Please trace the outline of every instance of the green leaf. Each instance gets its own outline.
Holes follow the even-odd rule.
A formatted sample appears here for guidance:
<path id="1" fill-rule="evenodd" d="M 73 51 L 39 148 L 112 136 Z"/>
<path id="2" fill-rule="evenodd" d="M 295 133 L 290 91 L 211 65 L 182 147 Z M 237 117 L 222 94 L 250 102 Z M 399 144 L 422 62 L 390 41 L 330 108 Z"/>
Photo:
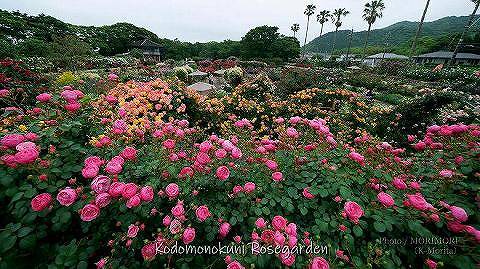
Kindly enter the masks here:
<path id="1" fill-rule="evenodd" d="M 14 246 L 17 239 L 17 237 L 12 235 L 10 236 L 9 236 L 2 241 L 0 243 L 0 252 L 5 252 L 12 248 Z"/>
<path id="2" fill-rule="evenodd" d="M 379 232 L 384 232 L 386 229 L 386 227 L 384 223 L 382 222 L 376 221 L 375 223 L 374 221 L 374 226 L 375 230 L 377 230 Z"/>
<path id="3" fill-rule="evenodd" d="M 363 231 L 362 229 L 359 225 L 355 225 L 353 228 L 353 231 L 356 237 L 361 237 L 363 235 Z"/>
<path id="4" fill-rule="evenodd" d="M 18 232 L 17 236 L 19 237 L 23 237 L 27 235 L 32 231 L 33 231 L 33 228 L 29 227 L 22 227 L 22 228 L 18 230 Z"/>

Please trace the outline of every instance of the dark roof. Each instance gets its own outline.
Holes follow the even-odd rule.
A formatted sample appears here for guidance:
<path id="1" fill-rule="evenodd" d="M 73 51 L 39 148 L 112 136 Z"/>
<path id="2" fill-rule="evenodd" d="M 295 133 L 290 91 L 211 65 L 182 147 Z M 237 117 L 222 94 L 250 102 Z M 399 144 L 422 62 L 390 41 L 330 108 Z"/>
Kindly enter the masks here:
<path id="1" fill-rule="evenodd" d="M 438 52 L 434 52 L 416 56 L 413 58 L 428 58 L 447 59 L 451 59 L 453 54 L 453 52 L 447 51 L 436 51 Z M 480 55 L 476 54 L 468 53 L 458 53 L 456 57 L 456 59 L 480 59 Z"/>
<path id="2" fill-rule="evenodd" d="M 161 45 L 148 39 L 143 39 L 145 40 L 141 40 L 133 42 L 133 47 L 162 47 Z"/>
<path id="3" fill-rule="evenodd" d="M 366 57 L 366 59 L 408 59 L 408 57 L 407 56 L 390 53 L 380 53 Z"/>

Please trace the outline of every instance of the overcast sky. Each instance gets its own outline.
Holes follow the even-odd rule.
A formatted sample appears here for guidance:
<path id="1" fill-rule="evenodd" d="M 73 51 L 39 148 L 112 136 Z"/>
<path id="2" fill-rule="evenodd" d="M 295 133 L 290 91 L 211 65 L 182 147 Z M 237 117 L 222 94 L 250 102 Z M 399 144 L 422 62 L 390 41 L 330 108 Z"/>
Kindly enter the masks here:
<path id="1" fill-rule="evenodd" d="M 301 27 L 300 36 L 305 34 L 306 18 L 303 14 L 306 4 L 312 3 L 317 6 L 317 10 L 332 10 L 339 7 L 345 7 L 352 13 L 345 18 L 343 29 L 365 30 L 367 26 L 361 17 L 363 6 L 368 0 L 210 0 L 0 0 L 0 9 L 15 10 L 34 15 L 41 13 L 53 16 L 67 22 L 75 24 L 100 26 L 117 22 L 129 22 L 147 29 L 155 33 L 160 37 L 173 39 L 177 38 L 183 41 L 205 41 L 214 40 L 219 41 L 227 39 L 238 40 L 251 28 L 262 25 L 274 25 L 279 27 L 282 33 L 290 35 L 290 26 L 294 23 L 299 23 Z M 381 28 L 403 20 L 418 21 L 421 16 L 426 0 L 384 0 L 386 7 L 383 18 L 375 24 L 373 28 Z M 470 0 L 432 0 L 426 21 L 431 21 L 447 16 L 461 16 L 470 14 L 474 6 Z M 312 16 L 310 40 L 319 34 L 320 26 Z M 328 22 L 325 29 L 329 31 L 334 27 Z"/>

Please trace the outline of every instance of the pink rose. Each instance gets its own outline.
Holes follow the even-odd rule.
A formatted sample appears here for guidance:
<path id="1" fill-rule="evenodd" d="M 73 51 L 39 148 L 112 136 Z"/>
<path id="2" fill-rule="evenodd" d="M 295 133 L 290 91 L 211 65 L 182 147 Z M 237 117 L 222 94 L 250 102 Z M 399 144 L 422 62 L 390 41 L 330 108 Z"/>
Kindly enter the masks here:
<path id="1" fill-rule="evenodd" d="M 407 195 L 408 200 L 409 202 L 415 209 L 423 211 L 427 210 L 432 208 L 432 206 L 428 203 L 426 201 L 420 193 L 416 193 L 418 194 L 411 195 Z"/>
<path id="2" fill-rule="evenodd" d="M 295 223 L 289 223 L 286 228 L 285 231 L 288 235 L 292 237 L 296 237 L 297 235 L 297 227 Z"/>
<path id="3" fill-rule="evenodd" d="M 427 260 L 426 258 L 425 263 L 429 268 L 430 269 L 436 269 L 437 267 L 437 263 L 435 261 L 428 259 Z"/>
<path id="4" fill-rule="evenodd" d="M 363 216 L 364 213 L 360 205 L 359 205 L 355 202 L 350 201 L 346 202 L 344 206 L 344 210 L 347 216 L 352 222 L 357 223 L 358 223 L 360 217 Z"/>
<path id="5" fill-rule="evenodd" d="M 96 192 L 97 194 L 104 193 L 108 192 L 110 187 L 111 181 L 109 177 L 101 175 L 100 175 L 96 177 L 95 177 L 91 184 L 91 186 L 92 190 Z"/>
<path id="6" fill-rule="evenodd" d="M 285 228 L 287 224 L 287 220 L 281 216 L 277 216 L 279 215 L 275 216 L 274 216 L 272 220 L 272 226 L 277 230 L 281 230 L 285 229 Z"/>
<path id="7" fill-rule="evenodd" d="M 177 197 L 179 194 L 179 189 L 178 185 L 174 183 L 169 183 L 165 189 L 165 192 L 168 197 L 172 199 Z"/>
<path id="8" fill-rule="evenodd" d="M 131 147 L 127 147 L 121 152 L 120 156 L 127 160 L 135 160 L 136 158 L 137 150 L 135 148 Z"/>
<path id="9" fill-rule="evenodd" d="M 87 179 L 93 178 L 97 176 L 99 172 L 99 167 L 97 166 L 92 165 L 88 165 L 82 169 L 82 176 Z"/>
<path id="10" fill-rule="evenodd" d="M 19 134 L 7 134 L 0 140 L 0 144 L 5 147 L 10 148 L 14 148 L 19 144 L 25 141 L 25 137 L 23 135 Z"/>
<path id="11" fill-rule="evenodd" d="M 267 167 L 271 170 L 276 170 L 278 167 L 277 163 L 275 161 L 271 160 L 267 160 L 265 163 Z"/>
<path id="12" fill-rule="evenodd" d="M 237 261 L 233 261 L 231 262 L 227 265 L 227 269 L 245 269 L 245 267 L 244 267 Z"/>
<path id="13" fill-rule="evenodd" d="M 47 102 L 51 100 L 52 96 L 51 94 L 46 93 L 42 93 L 36 96 L 36 100 L 38 100 L 40 102 Z"/>
<path id="14" fill-rule="evenodd" d="M 215 154 L 216 158 L 221 159 L 225 158 L 227 154 L 227 151 L 225 149 L 221 148 L 217 150 L 216 149 Z"/>
<path id="15" fill-rule="evenodd" d="M 195 229 L 190 227 L 189 227 L 184 230 L 182 238 L 184 244 L 186 245 L 190 243 L 194 240 L 195 236 Z"/>
<path id="16" fill-rule="evenodd" d="M 27 164 L 32 163 L 38 158 L 39 154 L 38 150 L 36 149 L 28 149 L 17 152 L 14 156 L 15 158 L 15 162 L 16 162 L 20 164 Z"/>
<path id="17" fill-rule="evenodd" d="M 221 224 L 219 228 L 219 233 L 221 237 L 225 237 L 229 232 L 231 228 L 231 225 L 227 222 L 225 222 Z"/>
<path id="18" fill-rule="evenodd" d="M 266 227 L 266 223 L 264 219 L 262 218 L 258 218 L 255 222 L 255 224 L 257 228 L 262 229 Z"/>
<path id="19" fill-rule="evenodd" d="M 229 177 L 230 173 L 230 170 L 225 166 L 221 166 L 217 168 L 216 173 L 217 178 L 223 181 L 224 180 L 225 180 Z"/>
<path id="20" fill-rule="evenodd" d="M 329 263 L 322 257 L 314 257 L 310 265 L 309 269 L 329 269 Z"/>
<path id="21" fill-rule="evenodd" d="M 106 166 L 105 171 L 110 174 L 114 175 L 119 174 L 122 170 L 122 164 L 113 161 L 109 161 Z"/>
<path id="22" fill-rule="evenodd" d="M 348 156 L 349 158 L 355 161 L 361 165 L 364 166 L 365 164 L 365 160 L 364 156 L 354 151 L 353 151 L 348 154 Z"/>
<path id="23" fill-rule="evenodd" d="M 71 188 L 66 188 L 58 192 L 56 199 L 59 203 L 64 206 L 69 206 L 75 202 L 77 198 L 77 194 L 75 190 Z"/>
<path id="24" fill-rule="evenodd" d="M 162 221 L 163 225 L 167 227 L 168 226 L 169 226 L 172 220 L 170 216 L 168 215 L 166 215 L 163 219 Z"/>
<path id="25" fill-rule="evenodd" d="M 288 127 L 286 133 L 288 134 L 286 135 L 292 138 L 298 138 L 299 136 L 299 135 L 298 131 L 294 128 L 293 127 L 289 127 L 289 129 Z"/>
<path id="26" fill-rule="evenodd" d="M 155 258 L 156 254 L 156 244 L 154 243 L 150 243 L 142 247 L 141 252 L 144 259 L 144 260 L 149 261 L 153 260 Z"/>
<path id="27" fill-rule="evenodd" d="M 136 237 L 139 230 L 139 226 L 132 224 L 128 226 L 127 236 L 131 238 L 135 238 Z"/>
<path id="28" fill-rule="evenodd" d="M 238 185 L 237 185 L 235 186 L 234 186 L 233 190 L 233 194 L 235 194 L 235 195 L 243 191 L 243 187 Z"/>
<path id="29" fill-rule="evenodd" d="M 195 212 L 196 216 L 201 223 L 211 216 L 211 212 L 210 214 L 208 207 L 204 205 L 202 205 L 197 208 Z"/>
<path id="30" fill-rule="evenodd" d="M 285 242 L 285 237 L 281 232 L 277 231 L 276 231 L 274 235 L 274 240 L 276 244 L 276 245 L 283 246 Z"/>
<path id="31" fill-rule="evenodd" d="M 399 177 L 395 177 L 392 183 L 394 186 L 396 188 L 400 190 L 405 190 L 407 187 L 406 183 L 400 178 Z"/>
<path id="32" fill-rule="evenodd" d="M 111 197 L 110 194 L 106 193 L 99 193 L 95 198 L 95 203 L 99 208 L 103 208 L 107 206 L 110 202 L 111 201 Z"/>
<path id="33" fill-rule="evenodd" d="M 314 199 L 315 197 L 314 195 L 309 192 L 309 187 L 307 187 L 303 189 L 303 193 L 302 193 L 305 198 L 310 199 Z"/>
<path id="34" fill-rule="evenodd" d="M 204 142 L 200 143 L 199 147 L 200 151 L 206 153 L 211 149 L 213 148 L 213 146 L 211 142 L 209 141 L 202 141 Z"/>
<path id="35" fill-rule="evenodd" d="M 81 209 L 80 214 L 81 219 L 88 222 L 94 220 L 99 214 L 100 210 L 98 206 L 91 204 L 87 204 Z"/>
<path id="36" fill-rule="evenodd" d="M 123 182 L 114 182 L 110 185 L 108 193 L 113 197 L 118 197 L 122 195 L 125 185 Z"/>
<path id="37" fill-rule="evenodd" d="M 128 199 L 134 196 L 138 191 L 138 186 L 134 183 L 129 183 L 125 184 L 122 192 L 122 196 L 127 199 Z"/>
<path id="38" fill-rule="evenodd" d="M 277 171 L 277 172 L 272 173 L 272 179 L 276 182 L 278 182 L 282 180 L 283 179 L 283 175 L 282 173 Z"/>
<path id="39" fill-rule="evenodd" d="M 33 211 L 41 211 L 45 209 L 51 204 L 52 200 L 53 200 L 51 195 L 48 193 L 41 193 L 43 194 L 39 194 L 32 199 L 31 203 L 31 207 Z"/>
<path id="40" fill-rule="evenodd" d="M 250 193 L 254 191 L 255 189 L 255 184 L 252 182 L 249 182 L 245 183 L 245 184 L 243 188 L 245 192 L 246 193 Z"/>
<path id="41" fill-rule="evenodd" d="M 127 203 L 126 201 L 126 206 L 127 208 L 131 208 L 139 206 L 141 202 L 141 199 L 139 195 L 137 194 L 135 194 L 135 195 L 128 199 Z"/>
<path id="42" fill-rule="evenodd" d="M 28 141 L 27 142 L 23 142 L 17 145 L 15 148 L 17 151 L 32 150 L 37 150 L 38 152 L 36 144 L 32 142 Z"/>
<path id="43" fill-rule="evenodd" d="M 451 170 L 445 169 L 441 171 L 440 170 L 439 174 L 441 177 L 450 178 L 454 175 L 454 172 Z"/>
<path id="44" fill-rule="evenodd" d="M 283 252 L 279 254 L 279 257 L 282 263 L 283 264 L 287 266 L 292 266 L 295 262 L 295 258 L 296 256 L 291 253 L 285 252 Z"/>
<path id="45" fill-rule="evenodd" d="M 154 192 L 152 187 L 150 186 L 144 186 L 140 191 L 140 196 L 141 200 L 145 202 L 149 202 L 153 200 L 154 196 Z"/>
<path id="46" fill-rule="evenodd" d="M 450 209 L 451 213 L 454 218 L 460 222 L 464 222 L 468 220 L 468 215 L 464 209 L 456 206 L 451 206 Z"/>
<path id="47" fill-rule="evenodd" d="M 180 217 L 183 216 L 184 212 L 184 208 L 182 203 L 178 203 L 171 209 L 171 213 L 176 217 Z"/>
<path id="48" fill-rule="evenodd" d="M 388 194 L 384 192 L 381 192 L 377 194 L 377 198 L 381 204 L 382 203 L 385 207 L 390 207 L 394 205 L 394 201 L 392 197 Z"/>
<path id="49" fill-rule="evenodd" d="M 175 141 L 171 139 L 168 139 L 162 142 L 162 146 L 166 149 L 173 149 L 175 146 Z"/>
<path id="50" fill-rule="evenodd" d="M 103 162 L 99 157 L 95 156 L 91 156 L 87 158 L 86 158 L 84 162 L 85 166 L 97 166 L 97 167 L 102 165 L 103 163 Z"/>
<path id="51" fill-rule="evenodd" d="M 182 226 L 181 222 L 177 219 L 173 219 L 170 224 L 169 229 L 169 230 L 171 234 L 178 234 L 182 228 Z"/>

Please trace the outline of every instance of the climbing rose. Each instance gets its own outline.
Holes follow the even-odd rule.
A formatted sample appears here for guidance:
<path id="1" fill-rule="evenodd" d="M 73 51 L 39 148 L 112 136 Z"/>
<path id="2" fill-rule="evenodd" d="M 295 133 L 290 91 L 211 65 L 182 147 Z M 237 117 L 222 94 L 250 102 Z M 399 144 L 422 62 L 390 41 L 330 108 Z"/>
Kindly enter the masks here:
<path id="1" fill-rule="evenodd" d="M 99 208 L 98 206 L 91 204 L 87 204 L 81 209 L 80 216 L 83 221 L 87 221 L 88 222 L 94 220 L 99 214 L 100 209 Z"/>
<path id="2" fill-rule="evenodd" d="M 283 174 L 280 172 L 276 172 L 272 173 L 272 179 L 277 182 L 281 181 L 283 178 Z"/>
<path id="3" fill-rule="evenodd" d="M 229 232 L 231 228 L 231 225 L 227 222 L 225 222 L 221 224 L 219 228 L 219 233 L 221 237 L 225 237 Z"/>
<path id="4" fill-rule="evenodd" d="M 38 158 L 39 154 L 38 150 L 35 148 L 31 149 L 28 149 L 17 152 L 14 156 L 15 157 L 15 161 L 20 164 L 28 164 L 33 162 Z"/>
<path id="5" fill-rule="evenodd" d="M 69 206 L 74 203 L 77 198 L 77 194 L 75 190 L 71 188 L 66 188 L 58 192 L 56 199 L 59 203 L 64 206 Z"/>
<path id="6" fill-rule="evenodd" d="M 139 226 L 137 225 L 132 224 L 128 227 L 127 236 L 131 238 L 132 238 L 136 237 L 139 230 Z"/>
<path id="7" fill-rule="evenodd" d="M 155 258 L 156 252 L 156 244 L 154 243 L 150 243 L 142 247 L 141 252 L 144 259 L 144 260 L 149 261 L 153 260 Z"/>
<path id="8" fill-rule="evenodd" d="M 363 166 L 365 165 L 365 160 L 364 156 L 356 152 L 353 151 L 349 153 L 348 157 Z"/>
<path id="9" fill-rule="evenodd" d="M 135 148 L 131 147 L 126 147 L 122 152 L 120 155 L 122 157 L 127 160 L 135 160 L 136 158 L 137 150 Z"/>
<path id="10" fill-rule="evenodd" d="M 359 205 L 355 202 L 350 201 L 346 202 L 344 206 L 344 210 L 347 216 L 352 222 L 357 223 L 358 223 L 360 217 L 363 216 L 364 213 L 360 205 Z"/>
<path id="11" fill-rule="evenodd" d="M 415 209 L 423 211 L 429 209 L 433 207 L 428 203 L 426 201 L 420 193 L 416 193 L 418 194 L 411 195 L 407 195 L 408 200 L 410 203 Z"/>
<path id="12" fill-rule="evenodd" d="M 24 135 L 18 134 L 8 134 L 4 136 L 0 141 L 1 146 L 2 146 L 10 148 L 14 148 L 19 144 L 25 141 L 26 137 L 25 139 Z"/>
<path id="13" fill-rule="evenodd" d="M 265 220 L 262 218 L 258 218 L 255 222 L 255 224 L 257 228 L 261 229 L 265 228 L 266 224 Z"/>
<path id="14" fill-rule="evenodd" d="M 33 210 L 34 211 L 41 211 L 45 209 L 49 206 L 52 201 L 52 196 L 48 193 L 43 193 L 34 197 L 31 202 L 31 207 Z"/>
<path id="15" fill-rule="evenodd" d="M 92 181 L 91 186 L 92 190 L 96 192 L 98 194 L 108 192 L 108 191 L 110 187 L 110 178 L 106 176 L 100 175 L 99 175 Z"/>
<path id="16" fill-rule="evenodd" d="M 95 203 L 99 208 L 103 208 L 107 206 L 111 201 L 111 195 L 107 193 L 100 193 L 102 194 L 98 194 L 95 198 Z"/>
<path id="17" fill-rule="evenodd" d="M 154 194 L 153 188 L 150 186 L 144 186 L 140 191 L 140 196 L 141 200 L 145 202 L 149 202 L 153 200 Z"/>
<path id="18" fill-rule="evenodd" d="M 123 188 L 122 195 L 123 197 L 128 199 L 132 197 L 136 194 L 138 190 L 138 186 L 134 183 L 126 183 Z"/>
<path id="19" fill-rule="evenodd" d="M 245 183 L 245 184 L 243 188 L 245 192 L 246 193 L 250 193 L 254 191 L 255 189 L 255 184 L 252 182 L 249 182 Z"/>

